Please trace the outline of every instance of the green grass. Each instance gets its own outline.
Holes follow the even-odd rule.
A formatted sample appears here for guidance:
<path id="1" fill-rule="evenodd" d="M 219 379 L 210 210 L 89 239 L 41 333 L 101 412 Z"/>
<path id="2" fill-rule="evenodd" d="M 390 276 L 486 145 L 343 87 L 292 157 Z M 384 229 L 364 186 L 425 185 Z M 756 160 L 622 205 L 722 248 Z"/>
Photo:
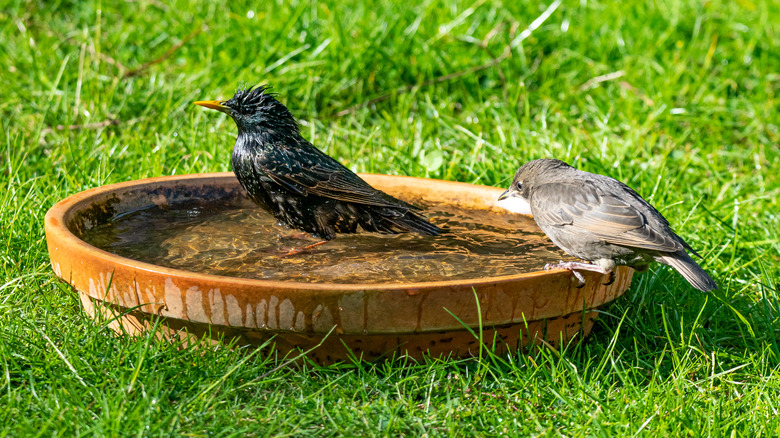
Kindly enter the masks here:
<path id="1" fill-rule="evenodd" d="M 565 0 L 530 35 L 524 31 L 550 4 L 528 2 L 508 7 L 489 1 L 430 0 L 416 7 L 410 2 L 255 2 L 204 3 L 161 0 L 87 2 L 2 0 L 0 10 L 0 225 L 0 260 L 0 436 L 126 435 L 293 435 L 444 436 L 448 435 L 631 436 L 638 435 L 775 436 L 780 434 L 779 206 L 780 6 L 772 1 L 623 1 Z M 557 350 L 545 346 L 513 355 L 486 355 L 481 359 L 407 361 L 276 368 L 282 361 L 262 351 L 200 345 L 186 347 L 146 337 L 119 336 L 84 315 L 76 294 L 52 275 L 42 230 L 45 210 L 65 196 L 103 184 L 152 176 L 228 170 L 235 127 L 230 119 L 191 105 L 194 100 L 229 97 L 239 82 L 269 82 L 302 123 L 306 138 L 356 171 L 414 175 L 505 187 L 519 164 L 537 157 L 557 157 L 583 169 L 619 178 L 648 198 L 704 258 L 703 265 L 722 286 L 718 292 L 700 294 L 669 268 L 656 266 L 637 277 L 625 296 L 606 307 L 589 340 Z M 77 129 L 51 130 L 58 125 L 77 125 Z"/>

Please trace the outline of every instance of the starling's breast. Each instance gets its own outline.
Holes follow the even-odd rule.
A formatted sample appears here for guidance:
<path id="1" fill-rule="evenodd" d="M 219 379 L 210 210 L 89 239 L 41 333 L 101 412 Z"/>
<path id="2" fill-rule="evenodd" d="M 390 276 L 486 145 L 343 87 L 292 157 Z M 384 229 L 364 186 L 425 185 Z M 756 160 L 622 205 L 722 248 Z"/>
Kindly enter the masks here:
<path id="1" fill-rule="evenodd" d="M 240 135 L 233 150 L 233 169 L 237 178 L 252 200 L 280 221 L 290 226 L 309 232 L 316 233 L 320 231 L 317 227 L 316 218 L 321 199 L 317 197 L 309 197 L 294 193 L 274 180 L 264 169 L 275 168 L 273 160 L 278 159 L 271 149 L 265 149 L 265 144 L 250 135 Z"/>
<path id="2" fill-rule="evenodd" d="M 262 207 L 273 214 L 275 214 L 274 203 L 272 197 L 272 192 L 275 184 L 270 177 L 262 171 L 260 166 L 255 165 L 256 162 L 263 159 L 263 151 L 259 148 L 253 147 L 251 139 L 243 135 L 239 135 L 233 150 L 232 159 L 233 170 L 238 180 L 250 197 Z"/>

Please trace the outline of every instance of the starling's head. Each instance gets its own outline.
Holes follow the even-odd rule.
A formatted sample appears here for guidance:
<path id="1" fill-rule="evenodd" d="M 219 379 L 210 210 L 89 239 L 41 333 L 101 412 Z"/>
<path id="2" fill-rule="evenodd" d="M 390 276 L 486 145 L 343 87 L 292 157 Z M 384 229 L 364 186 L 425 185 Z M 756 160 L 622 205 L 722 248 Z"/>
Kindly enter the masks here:
<path id="1" fill-rule="evenodd" d="M 530 214 L 529 201 L 536 186 L 552 180 L 558 174 L 563 170 L 568 169 L 572 169 L 569 165 L 562 161 L 554 159 L 537 159 L 529 162 L 521 166 L 516 173 L 509 187 L 497 200 L 502 201 L 502 207 L 518 213 Z"/>
<path id="2" fill-rule="evenodd" d="M 283 131 L 279 133 L 298 133 L 298 126 L 294 118 L 286 107 L 274 98 L 274 94 L 268 93 L 266 85 L 256 87 L 241 87 L 236 90 L 235 94 L 231 99 L 224 101 L 199 101 L 193 103 L 223 112 L 231 116 L 239 128 L 239 132 L 249 132 L 266 130 Z"/>

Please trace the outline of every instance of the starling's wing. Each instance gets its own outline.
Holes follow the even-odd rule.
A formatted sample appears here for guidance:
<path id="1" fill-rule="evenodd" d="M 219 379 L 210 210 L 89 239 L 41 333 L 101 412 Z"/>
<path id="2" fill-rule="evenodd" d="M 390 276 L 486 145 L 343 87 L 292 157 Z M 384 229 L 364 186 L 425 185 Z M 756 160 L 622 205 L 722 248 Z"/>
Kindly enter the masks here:
<path id="1" fill-rule="evenodd" d="M 310 194 L 343 201 L 367 205 L 413 209 L 417 208 L 372 187 L 353 172 L 342 165 L 310 144 L 306 143 L 295 147 L 289 147 L 285 145 L 276 145 L 272 153 L 259 160 L 255 164 L 261 171 L 269 176 L 276 182 L 301 195 Z"/>
<path id="2" fill-rule="evenodd" d="M 674 234 L 665 230 L 655 230 L 649 226 L 645 217 L 639 210 L 618 197 L 619 193 L 603 193 L 588 181 L 583 180 L 576 183 L 548 183 L 536 187 L 531 200 L 532 210 L 539 220 L 552 225 L 566 225 L 579 228 L 591 233 L 601 240 L 618 245 L 665 252 L 675 252 L 684 248 Z"/>

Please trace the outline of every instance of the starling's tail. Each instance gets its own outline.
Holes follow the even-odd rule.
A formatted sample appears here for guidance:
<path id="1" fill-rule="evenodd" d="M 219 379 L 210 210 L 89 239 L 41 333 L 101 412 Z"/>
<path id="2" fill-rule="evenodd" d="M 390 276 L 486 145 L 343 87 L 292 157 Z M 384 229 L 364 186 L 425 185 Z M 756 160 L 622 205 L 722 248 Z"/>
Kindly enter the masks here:
<path id="1" fill-rule="evenodd" d="M 424 235 L 438 235 L 441 231 L 438 227 L 432 224 L 419 214 L 411 210 L 388 207 L 372 207 L 368 208 L 363 208 L 360 212 L 360 224 L 362 228 L 368 231 L 373 231 L 389 233 L 408 232 L 412 232 Z"/>
<path id="2" fill-rule="evenodd" d="M 412 232 L 424 235 L 437 235 L 441 232 L 440 228 L 432 224 L 420 215 L 410 210 L 402 216 L 396 216 L 392 217 L 384 216 L 383 219 L 391 223 L 400 230 Z"/>
<path id="3" fill-rule="evenodd" d="M 717 288 L 717 283 L 683 250 L 680 252 L 668 255 L 658 256 L 656 260 L 672 267 L 684 277 L 692 286 L 701 291 L 706 292 Z"/>
<path id="4" fill-rule="evenodd" d="M 337 203 L 335 208 L 331 209 L 332 215 L 328 216 L 327 211 L 317 217 L 328 226 L 319 227 L 325 230 L 317 233 L 328 239 L 335 237 L 335 232 L 346 233 L 355 233 L 358 223 L 364 231 L 394 234 L 401 232 L 412 232 L 424 235 L 438 235 L 441 231 L 438 227 L 432 224 L 419 214 L 406 208 L 371 206 L 349 203 Z M 330 234 L 325 233 L 329 226 Z"/>

